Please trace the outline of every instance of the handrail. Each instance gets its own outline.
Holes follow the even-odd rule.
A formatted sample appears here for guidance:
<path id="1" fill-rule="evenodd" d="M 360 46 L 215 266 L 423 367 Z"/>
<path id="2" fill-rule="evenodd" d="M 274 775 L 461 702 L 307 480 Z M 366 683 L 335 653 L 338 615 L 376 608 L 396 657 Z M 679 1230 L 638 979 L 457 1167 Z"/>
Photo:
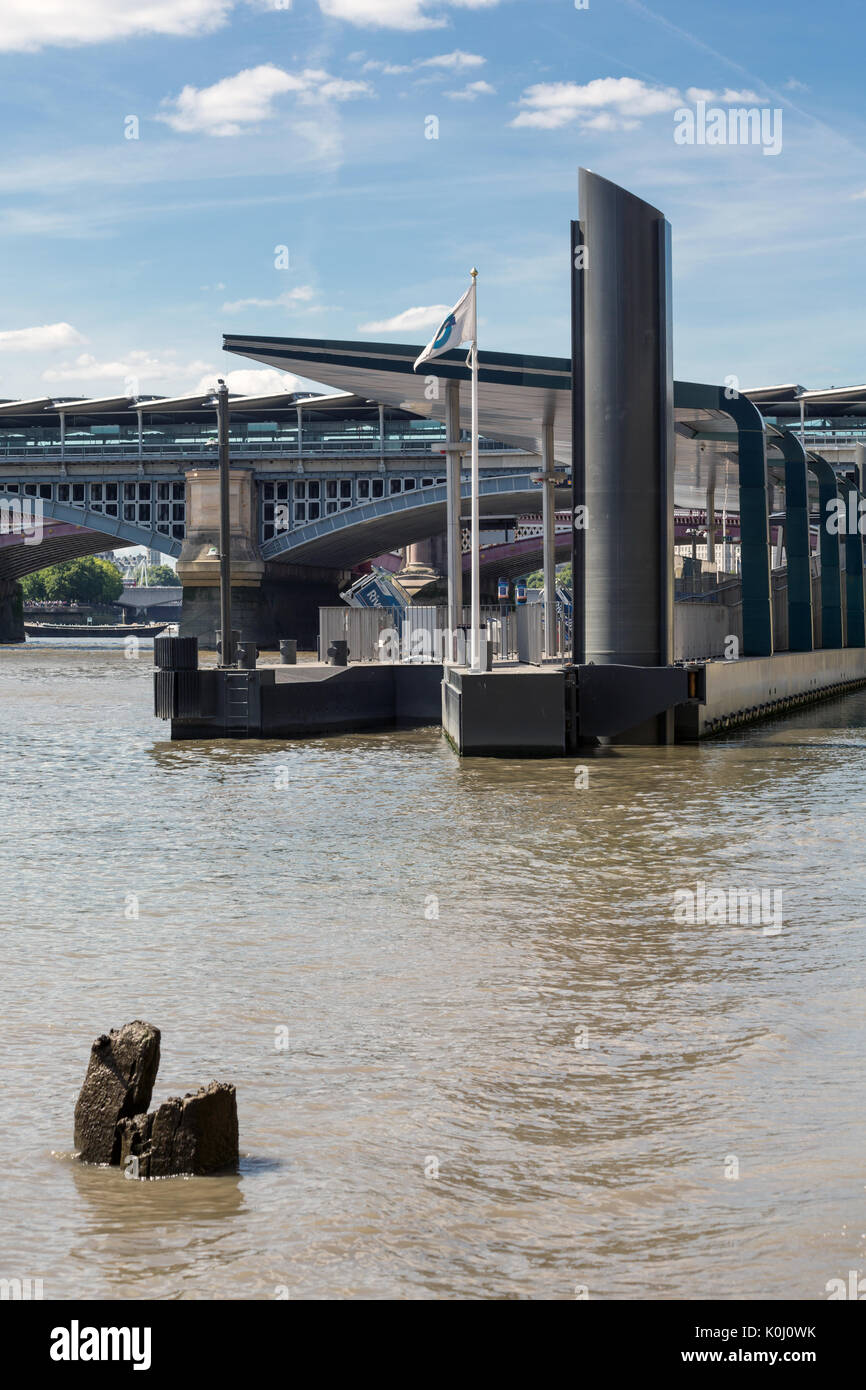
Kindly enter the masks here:
<path id="1" fill-rule="evenodd" d="M 144 443 L 140 452 L 135 441 L 121 443 L 107 441 L 99 444 L 66 444 L 62 449 L 59 444 L 14 446 L 0 444 L 0 459 L 30 463 L 46 461 L 72 462 L 110 459 L 135 464 L 148 459 L 168 457 L 217 459 L 217 444 L 188 445 Z M 444 439 L 427 442 L 407 441 L 387 444 L 382 451 L 377 441 L 304 441 L 302 452 L 280 441 L 235 442 L 231 446 L 233 458 L 279 457 L 292 462 L 325 457 L 400 458 L 428 458 L 441 453 L 444 468 Z M 481 441 L 480 446 L 483 453 L 535 456 L 527 450 Z"/>
<path id="2" fill-rule="evenodd" d="M 814 445 L 866 443 L 866 429 L 859 431 L 836 431 L 832 430 L 816 432 L 807 430 L 803 437 L 806 447 Z M 796 429 L 792 431 L 799 439 L 800 431 Z"/>

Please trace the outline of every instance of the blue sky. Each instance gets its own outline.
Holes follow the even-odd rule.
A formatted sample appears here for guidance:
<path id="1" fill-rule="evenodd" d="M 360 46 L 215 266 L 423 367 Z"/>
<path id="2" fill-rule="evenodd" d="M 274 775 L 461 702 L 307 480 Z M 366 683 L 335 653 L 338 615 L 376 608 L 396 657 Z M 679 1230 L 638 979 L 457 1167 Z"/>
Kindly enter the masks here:
<path id="1" fill-rule="evenodd" d="M 862 94 L 863 3 L 845 0 L 715 4 L 705 0 L 592 0 L 581 10 L 570 0 L 21 0 L 0 3 L 0 187 L 0 395 L 114 395 L 131 382 L 143 392 L 181 393 L 227 372 L 235 390 L 277 384 L 220 351 L 223 331 L 425 342 L 441 306 L 451 307 L 478 265 L 481 347 L 566 355 L 568 348 L 568 221 L 577 214 L 577 169 L 584 164 L 661 207 L 673 224 L 676 375 L 693 379 L 836 386 L 866 380 L 861 328 L 866 277 L 866 122 Z M 677 145 L 674 113 L 704 100 L 713 108 L 746 105 L 782 111 L 782 149 L 768 156 L 758 144 Z M 288 247 L 288 269 L 275 266 L 279 246 Z M 438 139 L 426 139 L 430 116 L 438 120 Z"/>

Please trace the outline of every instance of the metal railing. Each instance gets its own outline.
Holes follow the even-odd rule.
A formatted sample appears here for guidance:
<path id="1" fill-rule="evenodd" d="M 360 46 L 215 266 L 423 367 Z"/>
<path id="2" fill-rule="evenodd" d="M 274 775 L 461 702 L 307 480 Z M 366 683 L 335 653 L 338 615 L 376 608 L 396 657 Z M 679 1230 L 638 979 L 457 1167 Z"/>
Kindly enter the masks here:
<path id="1" fill-rule="evenodd" d="M 328 648 L 334 640 L 347 641 L 349 660 L 355 662 L 395 661 L 424 664 L 464 658 L 468 647 L 471 610 L 465 606 L 459 633 L 448 633 L 448 609 L 443 605 L 416 605 L 402 610 L 353 608 L 348 606 L 319 608 L 319 660 L 326 661 Z M 494 660 L 541 664 L 543 651 L 543 605 L 539 603 L 504 610 L 498 606 L 481 606 L 481 624 L 488 641 L 492 646 Z M 557 625 L 557 634 L 564 652 L 567 635 L 565 623 L 560 619 Z"/>
<path id="2" fill-rule="evenodd" d="M 829 431 L 814 432 L 806 431 L 803 440 L 806 448 L 820 451 L 821 446 L 838 446 L 849 447 L 859 443 L 866 443 L 866 430 L 856 432 L 828 430 Z M 792 431 L 800 437 L 799 430 Z"/>
<path id="3" fill-rule="evenodd" d="M 318 657 L 320 661 L 326 661 L 328 648 L 334 640 L 347 641 L 349 661 L 379 662 L 379 636 L 385 631 L 395 627 L 395 612 L 388 609 L 367 609 L 344 607 L 324 607 L 319 609 Z"/>
<path id="4" fill-rule="evenodd" d="M 136 440 L 65 444 L 7 444 L 0 441 L 0 459 L 30 463 L 46 461 L 72 462 L 117 459 L 133 463 L 154 458 L 217 458 L 217 441 L 192 444 L 143 443 L 140 450 Z M 278 457 L 293 461 L 326 457 L 402 458 L 414 456 L 425 459 L 441 453 L 444 467 L 445 437 L 429 441 L 413 439 L 387 441 L 382 449 L 378 440 L 305 440 L 299 453 L 296 442 L 285 440 L 258 441 L 238 440 L 231 443 L 232 459 Z M 481 440 L 480 452 L 535 457 L 526 450 Z"/>

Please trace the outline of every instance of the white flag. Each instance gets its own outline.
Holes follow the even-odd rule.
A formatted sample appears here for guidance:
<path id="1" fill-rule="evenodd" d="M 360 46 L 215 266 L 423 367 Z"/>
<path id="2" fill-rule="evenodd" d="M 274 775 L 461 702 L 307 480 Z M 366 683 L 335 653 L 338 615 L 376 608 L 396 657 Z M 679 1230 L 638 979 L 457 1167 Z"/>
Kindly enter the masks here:
<path id="1" fill-rule="evenodd" d="M 474 282 L 460 300 L 442 322 L 433 338 L 416 360 L 414 369 L 424 362 L 439 356 L 450 349 L 456 348 L 468 340 L 474 342 L 476 334 Z"/>

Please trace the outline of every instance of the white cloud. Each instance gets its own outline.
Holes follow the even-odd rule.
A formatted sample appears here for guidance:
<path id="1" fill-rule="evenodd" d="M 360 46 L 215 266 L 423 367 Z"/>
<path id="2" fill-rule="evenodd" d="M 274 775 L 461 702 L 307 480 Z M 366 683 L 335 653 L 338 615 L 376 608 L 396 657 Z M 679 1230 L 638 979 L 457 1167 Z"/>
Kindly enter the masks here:
<path id="1" fill-rule="evenodd" d="M 365 323 L 358 326 L 358 332 L 373 332 L 412 331 L 428 327 L 436 327 L 449 312 L 449 306 L 445 305 L 412 307 L 388 319 Z"/>
<path id="2" fill-rule="evenodd" d="M 235 0 L 2 0 L 2 20 L 0 24 L 0 51 L 33 51 L 48 46 L 68 46 L 122 39 L 149 34 L 188 36 L 212 32 L 224 24 Z"/>
<path id="3" fill-rule="evenodd" d="M 132 394 L 192 395 L 212 389 L 221 375 L 231 392 L 244 395 L 260 395 L 301 390 L 328 390 L 302 377 L 269 368 L 240 368 L 228 371 L 204 359 L 179 360 L 175 350 L 133 350 L 119 358 L 102 360 L 86 353 L 56 368 L 42 372 L 42 382 L 71 384 L 85 392 L 115 390 Z"/>
<path id="4" fill-rule="evenodd" d="M 325 73 L 315 70 L 308 70 L 302 76 L 308 80 L 310 85 L 301 95 L 300 99 L 304 102 L 312 102 L 318 99 L 341 101 L 349 100 L 357 96 L 370 95 L 373 89 L 366 82 L 330 77 Z"/>
<path id="5" fill-rule="evenodd" d="M 157 117 L 176 130 L 184 132 L 202 132 L 218 136 L 237 135 L 243 126 L 271 117 L 273 97 L 289 90 L 297 90 L 297 85 L 289 74 L 270 63 L 251 69 L 246 69 L 207 88 L 199 89 L 187 84 L 176 99 L 166 98 L 162 104 L 166 111 Z"/>
<path id="6" fill-rule="evenodd" d="M 456 50 L 448 54 L 439 55 L 419 61 L 418 66 L 424 66 L 461 71 L 465 69 L 477 67 L 485 64 L 486 59 L 481 56 L 460 50 Z"/>
<path id="7" fill-rule="evenodd" d="M 15 330 L 0 331 L 0 351 L 24 352 L 63 348 L 83 343 L 88 340 L 67 322 L 59 322 L 51 324 Z"/>
<path id="8" fill-rule="evenodd" d="M 227 372 L 216 369 L 204 375 L 192 389 L 191 394 L 200 391 L 204 392 L 215 386 L 217 377 L 221 375 L 225 381 L 230 393 L 248 396 L 274 394 L 312 389 L 314 384 L 292 373 L 284 372 L 269 368 L 262 369 L 241 368 Z"/>
<path id="9" fill-rule="evenodd" d="M 583 127 L 593 129 L 630 129 L 643 117 L 673 110 L 682 103 L 682 96 L 675 88 L 650 86 L 638 78 L 597 78 L 584 85 L 568 82 L 541 83 L 527 88 L 519 101 L 523 109 L 512 122 L 511 126 L 547 129 L 559 129 L 577 120 Z M 604 121 L 598 121 L 603 113 Z"/>
<path id="10" fill-rule="evenodd" d="M 694 87 L 689 87 L 685 94 L 688 101 L 692 103 L 703 101 L 707 103 L 718 102 L 728 106 L 756 102 L 760 99 L 756 93 L 750 90 L 726 89 L 722 92 Z"/>
<path id="11" fill-rule="evenodd" d="M 445 91 L 444 95 L 454 100 L 475 101 L 479 95 L 490 95 L 495 94 L 496 90 L 492 85 L 485 81 L 479 80 L 459 90 Z"/>
<path id="12" fill-rule="evenodd" d="M 86 353 L 55 367 L 46 368 L 40 376 L 43 382 L 74 382 L 83 386 L 93 383 L 107 383 L 116 385 L 119 390 L 128 389 L 129 383 L 134 383 L 134 390 L 142 391 L 170 388 L 173 393 L 180 383 L 208 369 L 208 362 L 198 360 L 180 364 L 173 350 L 160 351 L 132 350 L 122 358 L 103 360 Z"/>
<path id="13" fill-rule="evenodd" d="M 601 112 L 596 115 L 582 122 L 582 129 L 609 132 L 620 130 L 631 130 L 639 127 L 640 122 L 634 119 L 614 115 L 609 112 Z"/>
<path id="14" fill-rule="evenodd" d="M 48 46 L 76 46 L 153 35 L 187 37 L 210 33 L 224 27 L 239 0 L 2 0 L 2 24 L 0 28 L 0 51 L 35 51 Z M 360 26 L 412 31 L 446 27 L 448 8 L 477 9 L 494 8 L 500 0 L 317 0 L 322 14 Z M 286 11 L 292 7 L 292 0 L 245 0 L 256 9 L 267 11 Z"/>
<path id="15" fill-rule="evenodd" d="M 345 20 L 360 26 L 391 28 L 410 31 L 445 26 L 445 18 L 433 19 L 425 13 L 427 0 L 319 0 L 320 10 L 328 17 Z"/>
<path id="16" fill-rule="evenodd" d="M 472 9 L 493 8 L 500 0 L 318 0 L 320 9 L 326 16 L 347 21 L 359 26 L 387 28 L 410 31 L 445 27 L 449 20 L 441 13 L 443 6 Z"/>
<path id="17" fill-rule="evenodd" d="M 178 131 L 186 133 L 203 133 L 216 136 L 235 136 L 244 128 L 270 118 L 274 114 L 273 103 L 276 96 L 289 92 L 296 94 L 302 103 L 333 100 L 342 101 L 371 92 L 368 83 L 334 78 L 323 70 L 307 69 L 293 75 L 271 64 L 264 64 L 222 79 L 210 87 L 199 89 L 187 84 L 176 99 L 166 98 L 162 104 L 164 110 L 156 117 Z"/>
<path id="18" fill-rule="evenodd" d="M 424 59 L 417 59 L 409 64 L 394 64 L 387 61 L 371 59 L 364 63 L 362 71 L 379 71 L 386 75 L 403 75 L 417 71 L 422 68 L 431 68 L 444 71 L 462 71 L 479 67 L 485 64 L 486 60 L 483 56 L 458 50 L 445 54 L 437 55 Z"/>
<path id="19" fill-rule="evenodd" d="M 313 299 L 314 292 L 311 286 L 302 286 L 284 292 L 273 298 L 245 298 L 234 301 L 227 302 L 222 305 L 222 311 L 229 313 L 240 311 L 248 307 L 266 308 L 277 307 L 294 307 L 301 303 L 305 303 Z"/>
<path id="20" fill-rule="evenodd" d="M 363 64 L 362 71 L 379 71 L 386 75 L 403 75 L 412 72 L 417 66 L 417 64 L 394 64 L 384 61 L 371 59 Z"/>

